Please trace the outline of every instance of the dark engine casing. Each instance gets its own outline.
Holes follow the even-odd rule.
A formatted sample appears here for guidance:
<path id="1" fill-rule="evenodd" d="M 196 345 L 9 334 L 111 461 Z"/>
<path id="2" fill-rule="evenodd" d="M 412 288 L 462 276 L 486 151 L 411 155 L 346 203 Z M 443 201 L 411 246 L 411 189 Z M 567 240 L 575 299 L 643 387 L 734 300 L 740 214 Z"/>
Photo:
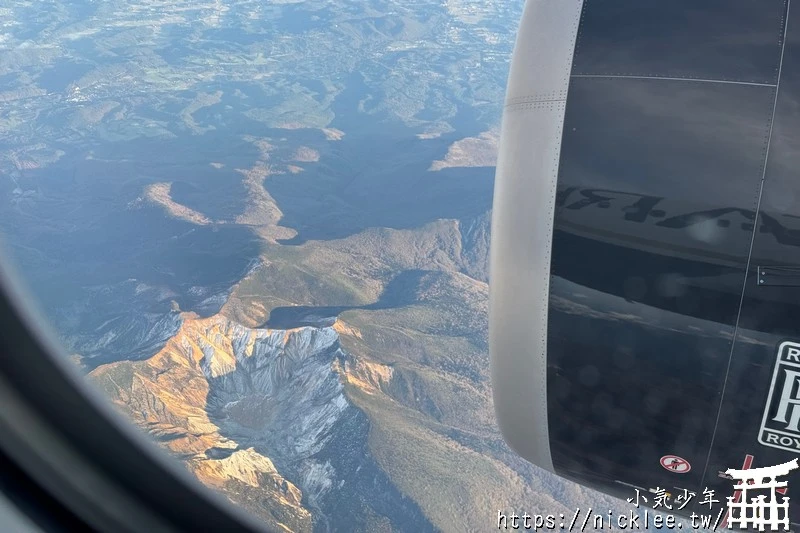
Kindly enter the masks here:
<path id="1" fill-rule="evenodd" d="M 740 469 L 750 455 L 750 468 L 776 465 L 800 457 L 800 315 L 800 6 L 781 0 L 528 0 L 516 43 L 504 111 L 494 197 L 490 283 L 490 346 L 495 407 L 504 438 L 520 455 L 549 471 L 624 499 L 659 486 L 669 492 L 714 490 L 721 503 L 735 491 L 726 469 Z M 792 523 L 800 522 L 800 503 L 791 508 Z M 699 512 L 699 497 L 682 512 Z M 787 476 L 797 484 L 800 492 L 800 470 Z"/>

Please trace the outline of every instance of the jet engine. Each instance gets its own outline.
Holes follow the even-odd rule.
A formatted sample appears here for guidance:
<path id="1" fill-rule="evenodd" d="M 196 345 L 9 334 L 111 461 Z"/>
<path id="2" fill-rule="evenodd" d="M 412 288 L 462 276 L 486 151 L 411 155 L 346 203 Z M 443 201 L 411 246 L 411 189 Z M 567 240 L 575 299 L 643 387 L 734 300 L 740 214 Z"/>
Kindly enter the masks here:
<path id="1" fill-rule="evenodd" d="M 729 469 L 744 470 L 784 464 L 800 457 L 800 6 L 785 0 L 527 0 L 517 38 L 507 87 L 495 184 L 490 271 L 490 350 L 495 409 L 504 438 L 517 453 L 546 470 L 621 498 L 660 487 L 673 494 L 714 490 L 723 507 L 738 492 Z M 700 495 L 680 512 L 699 512 Z M 799 504 L 790 511 L 792 523 L 800 522 Z M 781 480 L 797 479 L 800 492 L 800 470 Z"/>

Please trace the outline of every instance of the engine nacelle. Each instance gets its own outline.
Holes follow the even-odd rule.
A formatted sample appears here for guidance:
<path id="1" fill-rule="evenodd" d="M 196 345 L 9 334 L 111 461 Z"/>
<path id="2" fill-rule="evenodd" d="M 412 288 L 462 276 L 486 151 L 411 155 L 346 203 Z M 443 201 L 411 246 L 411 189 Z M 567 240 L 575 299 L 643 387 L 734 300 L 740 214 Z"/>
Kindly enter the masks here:
<path id="1" fill-rule="evenodd" d="M 800 9 L 788 0 L 527 0 L 514 51 L 503 118 L 493 209 L 490 284 L 490 346 L 495 408 L 503 435 L 513 449 L 540 467 L 623 499 L 660 486 L 670 492 L 714 490 L 722 506 L 735 489 L 727 470 L 779 465 L 800 457 Z M 700 512 L 698 498 L 681 512 Z M 799 504 L 791 509 L 791 522 L 800 522 Z"/>

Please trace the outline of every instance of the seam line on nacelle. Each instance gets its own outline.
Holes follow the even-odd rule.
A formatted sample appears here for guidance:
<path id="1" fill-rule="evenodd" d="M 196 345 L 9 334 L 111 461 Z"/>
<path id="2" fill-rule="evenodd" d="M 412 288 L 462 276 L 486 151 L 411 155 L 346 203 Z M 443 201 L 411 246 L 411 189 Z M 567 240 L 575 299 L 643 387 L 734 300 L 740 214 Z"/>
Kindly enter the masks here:
<path id="1" fill-rule="evenodd" d="M 530 99 L 524 99 L 520 98 L 515 101 L 509 101 L 504 104 L 504 108 L 512 108 L 518 106 L 530 104 L 549 103 L 553 103 L 566 102 L 566 97 L 559 98 L 545 99 L 531 97 Z"/>
<path id="2" fill-rule="evenodd" d="M 621 79 L 646 80 L 682 81 L 705 83 L 714 83 L 738 85 L 776 88 L 777 84 L 717 79 L 658 76 L 634 75 L 598 74 L 574 74 L 570 77 L 577 78 L 598 78 Z"/>
<path id="3" fill-rule="evenodd" d="M 728 361 L 719 402 L 718 410 L 705 465 L 701 479 L 701 484 L 706 477 L 720 421 L 730 369 L 738 335 L 739 323 L 741 316 L 750 268 L 760 208 L 767 168 L 772 135 L 774 128 L 775 116 L 779 94 L 779 88 L 781 79 L 784 54 L 788 31 L 790 4 L 791 0 L 786 0 L 785 15 L 780 57 L 774 98 L 763 166 L 753 220 L 753 228 L 744 275 L 740 300 L 732 337 Z"/>
<path id="4" fill-rule="evenodd" d="M 536 102 L 513 104 L 509 105 L 505 107 L 505 111 L 511 112 L 516 111 L 524 110 L 541 109 L 553 109 L 554 107 L 565 106 L 565 100 L 557 100 L 559 101 Z"/>
<path id="5" fill-rule="evenodd" d="M 563 90 L 561 91 L 553 91 L 545 93 L 534 93 L 522 96 L 507 98 L 504 103 L 506 105 L 529 102 L 540 101 L 565 100 L 567 96 L 567 90 Z"/>

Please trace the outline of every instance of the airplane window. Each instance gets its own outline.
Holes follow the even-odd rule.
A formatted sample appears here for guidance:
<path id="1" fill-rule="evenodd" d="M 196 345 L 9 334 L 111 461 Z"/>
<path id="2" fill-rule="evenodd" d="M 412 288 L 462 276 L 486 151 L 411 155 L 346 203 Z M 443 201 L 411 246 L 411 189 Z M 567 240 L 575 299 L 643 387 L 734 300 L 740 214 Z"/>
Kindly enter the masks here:
<path id="1" fill-rule="evenodd" d="M 65 358 L 125 418 L 177 461 L 195 478 L 275 531 L 471 531 L 497 527 L 499 518 L 518 513 L 570 513 L 587 504 L 614 509 L 614 501 L 530 464 L 503 442 L 493 410 L 488 348 L 489 240 L 495 166 L 509 63 L 524 2 L 422 1 L 233 1 L 31 2 L 12 0 L 0 7 L 0 223 L 3 251 L 60 342 Z"/>

